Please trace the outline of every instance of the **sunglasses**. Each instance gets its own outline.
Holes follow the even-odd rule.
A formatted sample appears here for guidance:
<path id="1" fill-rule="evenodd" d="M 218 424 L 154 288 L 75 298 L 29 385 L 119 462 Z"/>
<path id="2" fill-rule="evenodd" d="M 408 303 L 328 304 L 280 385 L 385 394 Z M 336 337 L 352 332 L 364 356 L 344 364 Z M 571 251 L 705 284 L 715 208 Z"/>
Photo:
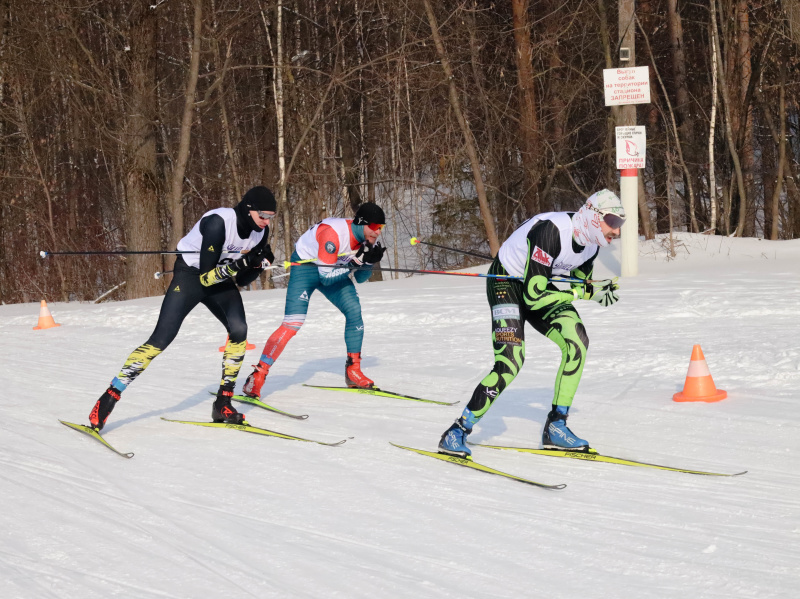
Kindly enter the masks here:
<path id="1" fill-rule="evenodd" d="M 267 212 L 257 211 L 258 217 L 264 220 L 270 220 L 271 218 L 275 216 L 275 213 L 271 212 Z"/>
<path id="2" fill-rule="evenodd" d="M 367 227 L 374 231 L 380 232 L 385 226 L 385 224 L 368 224 Z"/>
<path id="3" fill-rule="evenodd" d="M 613 213 L 605 213 L 598 209 L 593 207 L 591 207 L 592 210 L 598 213 L 603 217 L 603 221 L 610 227 L 613 229 L 619 228 L 624 224 L 626 220 L 625 218 Z"/>

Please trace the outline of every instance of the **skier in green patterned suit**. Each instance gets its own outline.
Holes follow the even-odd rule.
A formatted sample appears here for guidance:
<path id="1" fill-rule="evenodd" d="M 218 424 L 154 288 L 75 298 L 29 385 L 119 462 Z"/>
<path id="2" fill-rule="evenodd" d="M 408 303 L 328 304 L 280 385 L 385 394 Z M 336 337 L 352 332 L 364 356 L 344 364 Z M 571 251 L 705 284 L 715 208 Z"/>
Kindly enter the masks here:
<path id="1" fill-rule="evenodd" d="M 542 444 L 544 448 L 573 451 L 589 451 L 589 443 L 572 432 L 566 424 L 567 416 L 583 372 L 589 341 L 583 322 L 573 304 L 576 299 L 593 300 L 606 307 L 618 301 L 616 279 L 572 284 L 570 291 L 561 291 L 547 279 L 556 276 L 569 276 L 587 281 L 591 279 L 594 261 L 600 249 L 619 236 L 626 214 L 619 198 L 606 188 L 592 195 L 577 212 L 555 212 L 539 214 L 522 224 L 502 246 L 490 269 L 489 274 L 514 276 L 515 278 L 487 278 L 487 294 L 492 313 L 492 336 L 495 363 L 491 372 L 479 383 L 462 415 L 443 433 L 438 448 L 440 453 L 471 459 L 471 452 L 466 443 L 466 437 L 520 370 L 525 359 L 524 322 L 559 346 L 562 356 L 556 379 L 552 406 L 543 429 Z"/>

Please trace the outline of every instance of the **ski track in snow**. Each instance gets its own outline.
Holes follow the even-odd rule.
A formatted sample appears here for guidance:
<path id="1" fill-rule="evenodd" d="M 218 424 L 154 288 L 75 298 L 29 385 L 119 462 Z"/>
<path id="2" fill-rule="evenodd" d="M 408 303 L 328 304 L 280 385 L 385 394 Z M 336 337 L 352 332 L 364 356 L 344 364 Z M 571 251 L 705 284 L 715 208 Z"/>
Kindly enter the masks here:
<path id="1" fill-rule="evenodd" d="M 364 371 L 386 389 L 460 404 L 443 406 L 311 389 L 301 384 L 342 385 L 344 363 L 343 318 L 321 295 L 312 297 L 308 321 L 267 377 L 265 401 L 282 409 L 311 415 L 299 422 L 240 403 L 253 425 L 325 442 L 354 437 L 339 448 L 166 422 L 159 417 L 207 420 L 219 376 L 224 329 L 201 305 L 186 320 L 177 339 L 124 394 L 103 434 L 117 449 L 137 453 L 127 461 L 57 421 L 86 422 L 90 408 L 131 351 L 148 337 L 157 319 L 161 297 L 104 304 L 50 303 L 58 329 L 32 332 L 39 310 L 36 304 L 0 306 L 0 386 L 0 500 L 0 595 L 4 598 L 372 597 L 411 598 L 794 598 L 800 583 L 800 478 L 795 462 L 800 443 L 800 275 L 800 243 L 683 235 L 677 236 L 678 257 L 667 261 L 662 240 L 641 243 L 639 277 L 621 279 L 621 301 L 607 310 L 588 301 L 577 304 L 590 336 L 589 356 L 569 424 L 606 455 L 681 467 L 747 474 L 726 479 L 474 448 L 477 462 L 544 483 L 569 485 L 561 491 L 539 489 L 439 462 L 389 446 L 389 441 L 431 450 L 491 366 L 490 322 L 483 279 L 427 276 L 358 286 L 365 320 Z M 538 447 L 560 356 L 557 347 L 527 327 L 525 367 L 471 435 L 472 442 Z M 282 317 L 285 290 L 244 293 L 251 343 L 239 385 Z M 730 395 L 720 403 L 677 403 L 694 343 L 701 344 L 716 384 Z M 614 276 L 620 265 L 616 250 L 602 255 L 595 276 Z"/>

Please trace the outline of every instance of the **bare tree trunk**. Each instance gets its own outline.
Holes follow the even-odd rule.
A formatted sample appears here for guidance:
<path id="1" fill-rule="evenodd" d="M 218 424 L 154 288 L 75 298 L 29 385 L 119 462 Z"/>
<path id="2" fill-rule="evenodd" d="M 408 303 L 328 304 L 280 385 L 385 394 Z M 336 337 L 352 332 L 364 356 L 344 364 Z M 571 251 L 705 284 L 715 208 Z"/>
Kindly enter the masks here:
<path id="1" fill-rule="evenodd" d="M 781 77 L 779 97 L 780 137 L 778 147 L 778 160 L 775 186 L 772 197 L 771 208 L 772 223 L 770 234 L 770 240 L 777 240 L 779 237 L 780 199 L 784 174 L 784 169 L 786 161 L 786 120 L 785 97 L 785 87 L 787 72 L 786 61 L 782 60 L 780 66 L 780 71 Z"/>
<path id="2" fill-rule="evenodd" d="M 278 0 L 276 7 L 276 42 L 274 51 L 273 48 L 267 18 L 262 8 L 260 12 L 268 45 L 270 56 L 275 65 L 272 84 L 276 119 L 276 131 L 277 135 L 276 146 L 278 166 L 278 207 L 282 214 L 283 241 L 285 257 L 288 261 L 293 251 L 291 235 L 291 222 L 290 213 L 287 202 L 285 152 L 285 137 L 284 98 L 283 79 L 284 75 L 283 54 L 283 37 L 282 0 Z"/>
<path id="3" fill-rule="evenodd" d="M 168 207 L 172 220 L 170 248 L 175 248 L 178 242 L 184 234 L 184 220 L 182 196 L 183 181 L 188 161 L 194 113 L 195 97 L 199 70 L 202 22 L 202 0 L 193 0 L 194 8 L 193 33 L 188 79 L 186 87 L 184 107 L 181 124 L 178 152 L 173 172 Z M 176 256 L 168 256 L 165 260 L 166 270 L 171 270 L 175 260 Z"/>
<path id="4" fill-rule="evenodd" d="M 605 68 L 609 69 L 614 67 L 614 63 L 611 55 L 611 45 L 608 26 L 608 18 L 605 0 L 597 0 L 599 17 L 599 25 L 604 54 Z M 606 132 L 605 147 L 609 148 L 613 148 L 615 144 L 615 128 L 620 119 L 621 106 L 611 106 L 611 111 L 606 119 Z M 610 186 L 611 181 L 616 181 L 616 165 L 614 159 L 613 152 L 608 152 L 608 157 L 605 161 L 605 172 L 606 186 Z"/>
<path id="5" fill-rule="evenodd" d="M 49 187 L 48 180 L 42 167 L 31 132 L 24 104 L 24 93 L 19 81 L 15 81 L 15 104 L 17 112 L 17 126 L 27 145 L 31 159 L 35 167 L 37 176 L 46 200 L 47 210 L 47 217 L 45 224 L 48 235 L 54 247 L 58 247 L 58 238 L 56 232 L 53 211 L 53 199 Z M 61 301 L 68 301 L 67 281 L 61 264 L 57 262 L 56 267 L 61 286 Z"/>
<path id="6" fill-rule="evenodd" d="M 520 128 L 523 181 L 522 191 L 520 198 L 525 205 L 528 217 L 532 216 L 540 211 L 538 193 L 539 165 L 542 152 L 539 141 L 539 126 L 536 109 L 530 24 L 528 18 L 529 0 L 511 0 L 513 17 L 518 86 L 518 99 L 520 118 L 519 124 Z"/>
<path id="7" fill-rule="evenodd" d="M 125 126 L 127 147 L 125 152 L 126 230 L 127 249 L 132 251 L 158 249 L 161 243 L 161 231 L 158 212 L 158 178 L 156 172 L 156 131 L 155 126 L 157 111 L 155 98 L 156 78 L 156 39 L 157 16 L 149 8 L 150 0 L 137 0 L 131 19 L 130 40 L 130 50 L 128 58 L 130 85 Z M 153 278 L 153 273 L 159 270 L 162 264 L 159 255 L 131 257 L 126 263 L 126 297 L 132 299 L 163 293 L 163 283 Z"/>
<path id="8" fill-rule="evenodd" d="M 717 211 L 718 205 L 716 189 L 715 162 L 714 141 L 715 137 L 716 117 L 718 98 L 718 89 L 717 56 L 715 49 L 717 42 L 716 0 L 710 1 L 710 37 L 712 41 L 711 50 L 712 92 L 709 134 L 708 141 L 708 154 L 709 170 L 708 177 L 709 181 L 710 213 L 709 229 L 711 233 L 715 232 L 717 224 Z"/>
<path id="9" fill-rule="evenodd" d="M 665 156 L 666 175 L 666 184 L 667 206 L 669 221 L 669 253 L 672 258 L 676 256 L 674 239 L 673 234 L 674 227 L 673 208 L 674 186 L 674 178 L 672 152 L 669 146 L 669 141 L 667 140 Z"/>
<path id="10" fill-rule="evenodd" d="M 734 166 L 736 180 L 740 201 L 740 211 L 747 205 L 746 196 L 747 198 L 744 182 L 741 165 L 736 147 L 732 128 L 731 101 L 726 80 L 718 36 L 712 36 L 712 41 L 717 57 L 717 64 L 722 94 L 725 117 L 725 127 L 728 146 Z M 742 226 L 737 226 L 736 232 L 736 236 L 742 236 Z M 730 207 L 726 212 L 726 218 L 730 219 Z"/>
<path id="11" fill-rule="evenodd" d="M 668 96 L 666 88 L 657 68 L 648 37 L 641 25 L 637 20 L 650 54 L 653 70 L 656 75 L 663 93 L 664 100 L 667 105 L 669 115 L 676 146 L 675 147 L 684 176 L 689 199 L 690 230 L 694 232 L 699 232 L 699 228 L 697 222 L 695 212 L 695 198 L 693 185 L 691 175 L 682 151 L 679 133 L 671 103 Z"/>
<path id="12" fill-rule="evenodd" d="M 463 113 L 454 80 L 454 76 L 440 35 L 437 22 L 429 0 L 423 0 L 428 19 L 436 47 L 449 88 L 449 101 L 461 128 L 472 170 L 481 213 L 492 255 L 496 255 L 499 250 L 499 244 L 493 218 L 489 207 L 481 171 L 481 167 L 470 126 Z"/>
<path id="13" fill-rule="evenodd" d="M 226 73 L 228 60 L 231 50 L 230 43 L 228 47 L 226 59 L 222 64 L 219 52 L 218 44 L 215 39 L 214 44 L 216 48 L 216 55 L 218 67 L 221 72 L 219 76 L 221 81 L 218 88 L 220 116 L 226 153 L 230 170 L 230 175 L 233 186 L 233 201 L 237 202 L 243 195 L 240 179 L 239 170 L 236 161 L 236 155 L 231 136 L 231 131 L 227 111 L 225 92 L 224 79 Z"/>
<path id="14" fill-rule="evenodd" d="M 275 88 L 274 92 L 277 123 L 278 147 L 278 158 L 280 179 L 278 189 L 279 194 L 278 201 L 278 207 L 282 212 L 283 222 L 284 250 L 287 261 L 291 255 L 293 250 L 291 231 L 291 216 L 288 208 L 287 195 L 287 184 L 285 158 L 285 132 L 284 101 L 283 80 L 284 76 L 283 39 L 283 7 L 282 0 L 277 0 L 276 9 L 276 67 L 274 80 Z"/>
<path id="15" fill-rule="evenodd" d="M 800 190 L 797 185 L 796 181 L 800 179 L 800 173 L 794 165 L 794 161 L 786 159 L 784 163 L 784 175 L 782 184 L 785 185 L 787 193 L 789 197 L 789 205 L 794 207 L 795 212 L 800 213 Z M 756 86 L 756 97 L 760 104 L 763 112 L 765 122 L 766 122 L 770 131 L 774 144 L 779 147 L 781 143 L 786 143 L 786 136 L 781 134 L 777 128 L 769 108 L 764 100 L 764 98 L 759 86 Z M 792 238 L 792 234 L 785 234 L 784 238 Z M 785 131 L 785 123 L 782 123 L 783 130 Z"/>
<path id="16" fill-rule="evenodd" d="M 737 228 L 741 235 L 749 235 L 753 234 L 756 210 L 754 205 L 755 199 L 754 179 L 755 173 L 755 157 L 753 131 L 752 109 L 746 98 L 752 72 L 748 4 L 748 0 L 737 0 L 736 13 L 738 27 L 737 60 L 739 67 L 739 98 L 743 112 L 740 126 L 745 127 L 741 152 L 741 160 L 746 192 L 749 202 L 741 202 Z M 747 221 L 748 212 L 752 212 L 753 220 Z"/>
<path id="17" fill-rule="evenodd" d="M 417 171 L 416 144 L 413 127 L 412 110 L 409 81 L 407 66 L 407 62 L 404 55 L 403 63 L 406 97 L 406 108 L 408 117 L 409 137 L 409 142 L 411 154 L 411 166 L 412 186 L 411 190 L 412 200 L 412 206 L 414 213 L 415 233 L 416 237 L 421 235 L 421 220 L 419 202 L 419 196 L 417 186 Z M 420 267 L 422 266 L 422 262 L 420 262 Z"/>

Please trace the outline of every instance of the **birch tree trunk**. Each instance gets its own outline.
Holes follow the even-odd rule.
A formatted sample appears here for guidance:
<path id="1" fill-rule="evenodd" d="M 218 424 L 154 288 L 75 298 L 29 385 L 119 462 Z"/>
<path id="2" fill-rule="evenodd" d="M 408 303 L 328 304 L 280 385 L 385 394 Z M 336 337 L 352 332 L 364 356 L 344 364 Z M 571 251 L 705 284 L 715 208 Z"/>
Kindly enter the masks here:
<path id="1" fill-rule="evenodd" d="M 715 49 L 717 42 L 716 1 L 712 0 L 710 4 L 710 37 L 712 41 L 711 50 L 711 64 L 712 86 L 711 109 L 709 122 L 708 153 L 709 171 L 708 175 L 709 185 L 710 209 L 710 216 L 709 229 L 711 233 L 715 232 L 717 224 L 717 210 L 718 206 L 716 189 L 714 145 L 718 94 L 717 56 Z"/>
<path id="2" fill-rule="evenodd" d="M 291 218 L 287 203 L 287 184 L 285 154 L 285 137 L 284 100 L 283 79 L 284 75 L 283 54 L 283 0 L 277 0 L 276 9 L 276 41 L 274 51 L 272 44 L 267 20 L 264 12 L 260 10 L 271 59 L 275 65 L 272 86 L 276 118 L 278 171 L 279 176 L 278 187 L 278 208 L 281 212 L 282 218 L 283 239 L 285 259 L 289 260 L 293 250 L 291 235 Z"/>
<path id="3" fill-rule="evenodd" d="M 278 207 L 282 212 L 284 249 L 286 260 L 290 259 L 293 249 L 291 234 L 291 218 L 287 201 L 287 184 L 285 154 L 285 130 L 283 82 L 284 74 L 283 39 L 283 0 L 277 0 L 276 9 L 276 47 L 275 94 L 275 103 L 277 123 L 277 143 L 279 174 L 280 176 L 278 190 Z"/>
<path id="4" fill-rule="evenodd" d="M 439 31 L 437 22 L 429 0 L 423 0 L 424 5 L 434 41 L 449 88 L 449 100 L 463 134 L 465 142 L 466 149 L 470 162 L 479 203 L 480 211 L 486 232 L 492 255 L 496 255 L 499 250 L 499 243 L 492 214 L 489 207 L 481 171 L 481 167 L 470 126 L 463 113 L 455 84 L 454 77 Z"/>

